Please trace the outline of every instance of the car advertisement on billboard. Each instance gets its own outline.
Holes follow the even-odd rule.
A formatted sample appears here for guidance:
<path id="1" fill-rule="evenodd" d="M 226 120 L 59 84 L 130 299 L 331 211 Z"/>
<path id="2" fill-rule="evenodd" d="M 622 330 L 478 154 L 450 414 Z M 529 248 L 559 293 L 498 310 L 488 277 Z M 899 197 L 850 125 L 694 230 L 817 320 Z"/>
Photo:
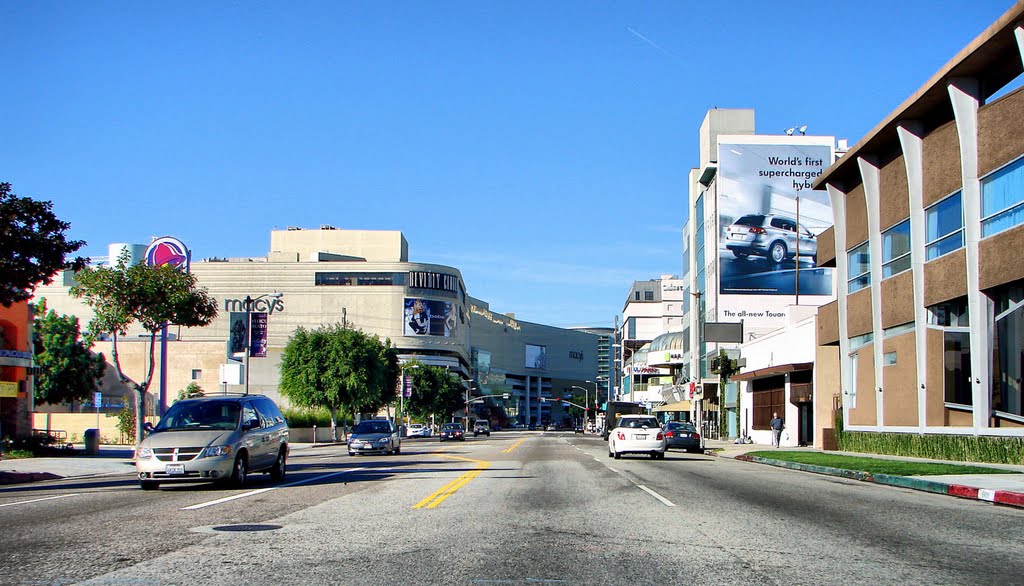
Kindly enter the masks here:
<path id="1" fill-rule="evenodd" d="M 832 269 L 817 268 L 817 237 L 833 224 L 827 192 L 811 190 L 812 183 L 829 165 L 833 156 L 832 140 L 826 137 L 827 142 L 816 144 L 762 144 L 739 142 L 719 142 L 719 185 L 718 190 L 720 295 L 796 295 L 827 296 L 832 294 Z"/>
<path id="2" fill-rule="evenodd" d="M 719 139 L 718 167 L 718 233 L 720 320 L 727 322 L 744 321 L 751 325 L 776 323 L 786 315 L 786 306 L 794 303 L 818 305 L 828 302 L 833 294 L 833 269 L 817 267 L 818 238 L 833 222 L 827 192 L 812 190 L 812 184 L 835 157 L 832 137 L 804 137 L 724 136 Z"/>
<path id="3" fill-rule="evenodd" d="M 457 316 L 456 306 L 452 303 L 443 301 L 414 298 L 404 298 L 404 322 L 403 331 L 405 336 L 431 336 L 452 337 L 456 335 L 459 320 Z"/>

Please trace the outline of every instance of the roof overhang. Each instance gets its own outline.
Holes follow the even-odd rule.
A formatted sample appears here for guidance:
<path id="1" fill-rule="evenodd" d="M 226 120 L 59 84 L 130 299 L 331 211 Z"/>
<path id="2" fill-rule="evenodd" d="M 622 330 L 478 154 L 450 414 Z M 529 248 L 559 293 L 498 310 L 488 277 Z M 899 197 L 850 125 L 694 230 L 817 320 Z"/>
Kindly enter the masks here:
<path id="1" fill-rule="evenodd" d="M 657 413 L 664 412 L 687 412 L 691 410 L 691 402 L 688 400 L 684 400 L 678 402 L 670 403 L 654 408 L 653 411 Z"/>
<path id="2" fill-rule="evenodd" d="M 729 378 L 733 381 L 749 381 L 797 371 L 813 370 L 814 362 L 806 363 L 794 363 L 783 365 L 769 367 L 742 373 Z"/>

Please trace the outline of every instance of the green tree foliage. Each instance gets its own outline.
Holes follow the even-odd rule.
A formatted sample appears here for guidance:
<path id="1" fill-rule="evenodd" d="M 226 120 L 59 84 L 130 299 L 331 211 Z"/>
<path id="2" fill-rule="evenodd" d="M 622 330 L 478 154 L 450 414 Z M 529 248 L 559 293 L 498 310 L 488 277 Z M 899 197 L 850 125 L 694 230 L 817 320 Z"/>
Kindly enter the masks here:
<path id="1" fill-rule="evenodd" d="M 78 319 L 74 316 L 58 315 L 54 310 L 47 310 L 44 298 L 37 307 L 34 328 L 34 344 L 35 364 L 43 370 L 35 379 L 35 399 L 41 402 L 55 404 L 85 399 L 95 391 L 105 371 L 106 363 L 104 355 L 92 353 L 81 338 Z"/>
<path id="2" fill-rule="evenodd" d="M 405 409 L 415 419 L 427 422 L 431 416 L 446 419 L 456 411 L 463 411 L 465 404 L 465 392 L 460 379 L 442 367 L 421 365 L 415 369 L 406 368 L 406 376 L 412 375 L 413 387 L 411 397 L 405 400 Z"/>
<path id="3" fill-rule="evenodd" d="M 79 257 L 70 262 L 65 259 L 83 246 L 86 242 L 66 240 L 64 232 L 70 227 L 69 223 L 59 220 L 52 212 L 52 203 L 48 201 L 38 201 L 14 194 L 10 183 L 0 182 L 0 304 L 8 308 L 15 302 L 28 300 L 39 283 L 50 283 L 57 272 L 65 268 L 79 270 L 85 265 L 86 259 Z"/>
<path id="4" fill-rule="evenodd" d="M 197 382 L 193 381 L 188 384 L 184 389 L 180 389 L 178 392 L 176 401 L 205 396 L 205 392 Z"/>
<path id="5" fill-rule="evenodd" d="M 128 252 L 124 252 L 114 267 L 88 267 L 76 274 L 77 285 L 71 288 L 71 295 L 82 299 L 93 308 L 94 317 L 89 326 L 92 337 L 102 333 L 109 333 L 113 339 L 112 354 L 113 362 L 120 381 L 125 384 L 131 384 L 135 394 L 136 437 L 141 438 L 144 398 L 153 378 L 156 338 L 157 332 L 166 324 L 194 327 L 207 326 L 217 315 L 217 302 L 197 285 L 196 277 L 169 265 L 153 266 L 142 264 L 128 265 Z M 118 338 L 126 334 L 130 326 L 137 321 L 149 334 L 149 360 L 140 382 L 134 382 L 126 376 L 120 364 L 118 349 Z"/>
<path id="6" fill-rule="evenodd" d="M 280 391 L 293 405 L 310 408 L 321 407 L 330 410 L 333 436 L 337 441 L 337 413 L 350 414 L 375 411 L 395 400 L 395 384 L 398 375 L 397 352 L 388 339 L 382 342 L 379 338 L 337 324 L 310 330 L 298 327 L 284 349 L 280 366 Z"/>

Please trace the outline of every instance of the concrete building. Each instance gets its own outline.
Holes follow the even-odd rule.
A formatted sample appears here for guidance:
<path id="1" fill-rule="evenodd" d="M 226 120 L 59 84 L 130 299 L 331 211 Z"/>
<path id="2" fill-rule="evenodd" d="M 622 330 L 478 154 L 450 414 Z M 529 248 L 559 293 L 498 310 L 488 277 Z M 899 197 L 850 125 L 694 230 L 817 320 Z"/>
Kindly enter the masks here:
<path id="1" fill-rule="evenodd" d="M 833 269 L 821 266 L 818 249 L 820 236 L 831 226 L 832 216 L 826 192 L 811 190 L 813 180 L 835 159 L 835 137 L 803 135 L 807 128 L 794 128 L 781 135 L 756 135 L 753 109 L 714 109 L 707 113 L 700 127 L 700 166 L 690 172 L 688 256 L 689 271 L 688 294 L 694 298 L 689 324 L 688 380 L 699 383 L 702 393 L 695 393 L 691 417 L 702 424 L 705 437 L 736 437 L 741 431 L 768 428 L 757 411 L 741 422 L 741 393 L 748 393 L 753 405 L 775 396 L 756 381 L 765 372 L 739 381 L 734 378 L 723 384 L 719 373 L 712 370 L 712 360 L 723 352 L 740 363 L 743 373 L 751 369 L 753 361 L 744 366 L 740 345 L 785 328 L 797 315 L 804 316 L 803 307 L 816 307 L 834 300 Z M 704 333 L 723 323 L 730 336 L 711 338 Z M 796 363 L 814 363 L 813 351 L 808 348 L 805 356 L 789 356 Z"/>
<path id="2" fill-rule="evenodd" d="M 658 337 L 669 332 L 685 332 L 689 327 L 685 318 L 689 310 L 689 298 L 686 281 L 674 275 L 664 274 L 658 279 L 634 282 L 623 308 L 623 323 L 621 331 L 620 357 L 623 367 L 619 395 L 620 400 L 649 404 L 655 406 L 663 402 L 660 386 L 666 383 L 662 378 L 671 376 L 670 370 L 650 364 L 648 360 L 649 345 Z M 651 383 L 660 388 L 651 391 L 648 387 Z"/>
<path id="3" fill-rule="evenodd" d="M 212 258 L 190 264 L 192 273 L 218 304 L 220 314 L 210 325 L 200 328 L 171 327 L 166 354 L 158 349 L 157 362 L 166 362 L 166 380 L 161 401 L 158 380 L 151 386 L 156 410 L 174 399 L 178 390 L 195 381 L 208 392 L 244 390 L 237 367 L 221 369 L 238 363 L 230 359 L 245 355 L 235 337 L 244 340 L 247 321 L 245 299 L 252 299 L 253 330 L 265 323 L 265 355 L 249 358 L 249 392 L 265 394 L 288 405 L 278 392 L 279 366 L 282 351 L 296 327 L 313 328 L 336 323 L 393 341 L 401 358 L 444 367 L 466 380 L 472 396 L 508 392 L 514 396 L 505 404 L 485 403 L 479 410 L 506 410 L 529 423 L 528 412 L 539 422 L 552 417 L 551 405 L 538 409 L 539 399 L 569 384 L 581 384 L 596 377 L 598 335 L 523 322 L 491 311 L 485 302 L 469 297 L 461 273 L 454 267 L 409 260 L 409 246 L 401 231 L 342 230 L 324 226 L 311 230 L 293 228 L 272 231 L 270 251 L 264 258 Z M 86 324 L 92 316 L 90 308 L 68 294 L 74 275 L 64 274 L 52 285 L 38 288 L 36 298 L 45 297 L 49 306 L 60 313 L 75 314 Z M 137 328 L 118 343 L 125 373 L 137 381 L 145 370 L 148 345 Z M 103 396 L 120 395 L 126 393 L 113 379 L 104 382 Z M 109 355 L 110 342 L 98 342 L 96 349 Z"/>
<path id="4" fill-rule="evenodd" d="M 0 438 L 25 438 L 29 436 L 32 428 L 30 414 L 34 404 L 33 369 L 33 325 L 34 317 L 31 306 L 26 302 L 17 302 L 8 307 L 0 306 Z"/>
<path id="5" fill-rule="evenodd" d="M 815 182 L 815 187 L 828 189 L 836 226 L 820 237 L 819 263 L 837 268 L 838 300 L 819 308 L 815 380 L 820 438 L 832 427 L 833 404 L 841 411 L 846 430 L 913 434 L 1024 437 L 1024 404 L 1021 381 L 1024 357 L 1024 269 L 1017 252 L 1024 246 L 1024 92 L 1015 81 L 1024 71 L 1024 3 L 1018 2 L 902 103 Z"/>

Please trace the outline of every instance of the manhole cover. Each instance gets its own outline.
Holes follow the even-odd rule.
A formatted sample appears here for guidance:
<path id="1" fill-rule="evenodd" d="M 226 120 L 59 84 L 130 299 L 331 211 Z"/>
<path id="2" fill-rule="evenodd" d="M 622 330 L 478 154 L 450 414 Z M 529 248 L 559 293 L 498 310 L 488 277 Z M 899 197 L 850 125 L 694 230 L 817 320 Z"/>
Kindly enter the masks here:
<path id="1" fill-rule="evenodd" d="M 239 524 L 237 525 L 226 525 L 213 527 L 213 531 L 242 532 L 247 532 L 268 531 L 280 529 L 283 526 L 266 524 Z"/>

